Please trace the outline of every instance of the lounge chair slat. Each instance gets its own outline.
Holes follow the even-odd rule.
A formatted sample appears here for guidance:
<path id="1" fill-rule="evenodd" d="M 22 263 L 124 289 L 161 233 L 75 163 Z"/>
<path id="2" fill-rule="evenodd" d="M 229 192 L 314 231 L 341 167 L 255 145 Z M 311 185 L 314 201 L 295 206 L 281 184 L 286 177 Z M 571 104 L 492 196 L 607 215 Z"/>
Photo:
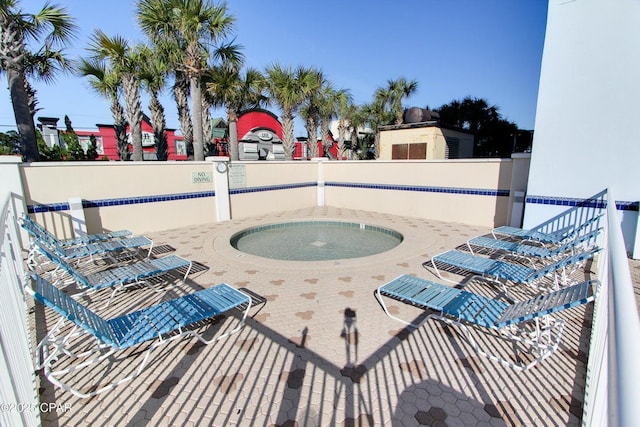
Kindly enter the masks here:
<path id="1" fill-rule="evenodd" d="M 578 224 L 569 225 L 560 229 L 549 232 L 540 231 L 537 229 L 525 229 L 508 226 L 502 226 L 493 229 L 492 233 L 497 239 L 496 234 L 500 234 L 515 237 L 526 240 L 533 240 L 543 243 L 556 245 L 561 244 L 584 233 L 584 230 L 588 232 L 590 228 L 597 228 L 598 222 L 602 217 L 602 215 L 596 215 Z"/>
<path id="2" fill-rule="evenodd" d="M 107 322 L 103 319 L 87 309 L 85 307 L 39 276 L 35 276 L 35 287 L 34 298 L 53 309 L 61 315 L 65 317 L 86 329 L 102 341 L 110 345 L 116 343 L 115 337 Z"/>
<path id="3" fill-rule="evenodd" d="M 578 306 L 593 301 L 594 298 L 591 280 L 573 286 L 548 293 L 529 300 L 514 304 L 510 308 L 503 313 L 496 324 L 497 327 L 502 327 L 539 317 L 555 313 L 562 310 Z"/>
<path id="4" fill-rule="evenodd" d="M 58 244 L 63 247 L 78 245 L 125 237 L 134 234 L 128 230 L 120 230 L 91 234 L 65 239 L 57 239 L 43 227 L 26 214 L 21 217 L 21 225 L 31 233 L 35 235 L 39 235 L 43 240 L 57 240 Z"/>
<path id="5" fill-rule="evenodd" d="M 465 270 L 478 275 L 511 281 L 515 283 L 530 284 L 560 269 L 586 260 L 594 256 L 601 249 L 597 248 L 564 257 L 539 269 L 533 269 L 521 265 L 488 258 L 456 250 L 451 250 L 433 257 L 432 261 L 437 264 L 443 264 Z"/>
<path id="6" fill-rule="evenodd" d="M 413 304 L 421 307 L 430 306 L 437 310 L 441 310 L 443 306 L 454 298 L 460 293 L 460 290 L 420 279 L 415 280 L 416 278 L 407 275 L 403 275 L 380 288 L 380 292 L 394 298 L 409 301 Z"/>
<path id="7" fill-rule="evenodd" d="M 387 308 L 382 297 L 390 297 L 414 305 L 424 304 L 424 308 L 433 311 L 428 317 L 434 317 L 447 323 L 461 326 L 474 349 L 480 354 L 519 370 L 526 370 L 555 352 L 561 337 L 563 320 L 552 320 L 542 328 L 535 322 L 535 333 L 529 335 L 530 329 L 521 330 L 526 334 L 518 333 L 518 324 L 593 301 L 593 281 L 584 282 L 547 294 L 540 295 L 529 300 L 509 305 L 504 302 L 462 290 L 443 307 L 432 306 L 423 298 L 418 301 L 413 299 L 412 295 L 422 295 L 416 288 L 420 286 L 432 293 L 437 293 L 438 288 L 449 288 L 449 287 L 413 277 L 400 276 L 387 284 L 380 286 L 375 294 L 387 315 L 413 327 L 420 326 L 405 321 L 392 315 Z M 536 353 L 534 360 L 525 364 L 520 364 L 501 356 L 487 353 L 481 350 L 465 325 L 469 324 L 501 331 L 505 338 L 527 344 Z M 399 288 L 409 292 L 405 294 L 398 294 Z M 402 286 L 410 281 L 411 287 Z M 394 292 L 386 292 L 387 288 Z"/>
<path id="8" fill-rule="evenodd" d="M 78 269 L 68 263 L 58 254 L 44 246 L 37 245 L 37 250 L 59 266 L 67 273 L 71 275 L 81 286 L 93 290 L 98 290 L 115 286 L 115 285 L 132 283 L 150 277 L 157 276 L 182 267 L 188 267 L 192 262 L 176 255 L 171 255 L 155 259 L 142 260 L 135 263 L 114 267 L 104 270 L 88 274 L 84 274 Z"/>
<path id="9" fill-rule="evenodd" d="M 219 285 L 107 320 L 99 316 L 35 273 L 32 277 L 33 287 L 27 286 L 25 290 L 38 300 L 98 339 L 98 345 L 94 350 L 101 350 L 106 346 L 112 347 L 110 351 L 88 360 L 80 361 L 74 366 L 58 371 L 51 370 L 52 364 L 61 355 L 74 356 L 65 349 L 67 339 L 56 336 L 62 325 L 60 321 L 45 337 L 37 347 L 42 353 L 44 373 L 54 384 L 62 387 L 80 397 L 89 397 L 110 389 L 131 379 L 139 374 L 146 363 L 151 350 L 166 342 L 186 336 L 195 336 L 201 341 L 207 343 L 213 342 L 237 332 L 243 325 L 251 305 L 251 299 L 245 294 L 226 284 Z M 63 383 L 57 378 L 59 374 L 96 363 L 110 356 L 113 352 L 137 345 L 147 341 L 157 341 L 148 346 L 140 366 L 133 374 L 87 393 L 83 393 Z M 188 326 L 198 326 L 199 321 L 208 320 L 216 315 L 241 306 L 244 313 L 237 326 L 211 339 L 206 339 L 195 329 Z M 78 356 L 83 358 L 93 350 Z M 49 348 L 53 348 L 53 354 L 48 354 Z"/>
<path id="10" fill-rule="evenodd" d="M 93 255 L 102 254 L 106 252 L 112 252 L 121 251 L 127 249 L 133 249 L 151 245 L 152 241 L 146 237 L 142 236 L 136 236 L 130 238 L 94 243 L 67 248 L 60 248 L 59 250 L 64 257 L 68 259 L 74 259 L 86 257 Z"/>

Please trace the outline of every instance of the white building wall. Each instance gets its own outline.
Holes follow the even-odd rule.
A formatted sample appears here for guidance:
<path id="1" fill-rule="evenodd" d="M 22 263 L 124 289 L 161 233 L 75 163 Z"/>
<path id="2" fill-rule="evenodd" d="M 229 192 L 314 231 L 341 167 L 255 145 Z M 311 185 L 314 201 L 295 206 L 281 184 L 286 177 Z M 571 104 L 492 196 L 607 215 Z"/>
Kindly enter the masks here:
<path id="1" fill-rule="evenodd" d="M 540 80 L 524 227 L 531 228 L 567 208 L 543 203 L 559 198 L 587 198 L 609 186 L 617 201 L 636 202 L 640 199 L 640 0 L 549 0 L 547 25 Z M 623 227 L 628 250 L 632 252 L 637 236 L 637 209 L 623 211 Z"/>

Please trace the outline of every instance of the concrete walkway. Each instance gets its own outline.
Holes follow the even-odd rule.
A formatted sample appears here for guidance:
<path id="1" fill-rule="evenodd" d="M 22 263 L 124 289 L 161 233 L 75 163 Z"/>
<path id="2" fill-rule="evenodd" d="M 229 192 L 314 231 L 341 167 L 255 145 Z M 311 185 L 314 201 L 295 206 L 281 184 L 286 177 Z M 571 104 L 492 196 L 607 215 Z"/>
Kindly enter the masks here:
<path id="1" fill-rule="evenodd" d="M 431 319 L 420 329 L 411 331 L 386 316 L 373 296 L 373 290 L 402 273 L 442 282 L 421 264 L 436 253 L 459 246 L 473 236 L 487 233 L 489 228 L 333 208 L 314 208 L 147 234 L 155 240 L 157 254 L 164 249 L 202 264 L 185 283 L 157 293 L 145 288 L 120 292 L 108 309 L 100 307 L 107 294 L 97 293 L 84 302 L 107 318 L 222 282 L 249 290 L 267 301 L 253 308 L 242 332 L 206 347 L 193 340 L 176 341 L 155 351 L 146 369 L 133 381 L 90 399 L 79 399 L 42 379 L 41 402 L 56 403 L 59 410 L 42 413 L 43 425 L 183 426 L 361 426 L 372 425 L 433 426 L 530 425 L 580 425 L 592 305 L 566 311 L 560 316 L 568 321 L 558 353 L 529 371 L 520 373 L 475 354 L 458 330 Z M 269 260 L 237 252 L 228 244 L 230 236 L 246 227 L 288 220 L 315 218 L 349 220 L 388 227 L 404 234 L 404 243 L 389 252 L 361 259 L 314 262 L 293 262 Z M 123 357 L 90 370 L 68 375 L 69 381 L 85 389 L 133 370 L 142 357 L 139 348 Z M 477 340 L 490 351 L 509 355 L 511 347 L 492 334 L 477 333 Z M 229 316 L 202 327 L 211 336 L 236 326 L 238 317 Z M 420 311 L 389 300 L 390 310 L 408 320 L 418 318 Z M 44 334 L 44 322 L 51 327 L 57 316 L 37 305 L 38 335 Z M 495 288 L 473 281 L 467 289 L 495 297 Z M 573 277 L 581 281 L 590 274 L 580 270 Z M 527 290 L 513 292 L 522 299 L 530 296 Z"/>

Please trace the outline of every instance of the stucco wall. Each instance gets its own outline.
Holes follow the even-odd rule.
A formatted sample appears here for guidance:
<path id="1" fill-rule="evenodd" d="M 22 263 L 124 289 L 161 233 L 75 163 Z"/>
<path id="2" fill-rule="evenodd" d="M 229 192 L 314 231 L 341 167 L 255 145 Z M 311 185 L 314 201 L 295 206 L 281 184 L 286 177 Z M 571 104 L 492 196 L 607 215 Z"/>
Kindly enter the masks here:
<path id="1" fill-rule="evenodd" d="M 86 226 L 89 233 L 105 230 L 129 229 L 138 234 L 155 231 L 218 221 L 216 210 L 229 209 L 231 219 L 259 216 L 268 213 L 325 205 L 487 226 L 501 225 L 507 222 L 512 181 L 513 162 L 509 160 L 407 161 L 329 161 L 325 160 L 293 162 L 231 162 L 228 174 L 217 172 L 217 166 L 224 166 L 222 157 L 209 162 L 126 162 L 44 163 L 19 166 L 27 207 L 37 220 L 60 237 L 72 237 L 72 212 L 68 201 L 72 196 L 83 199 Z M 212 182 L 217 178 L 227 180 L 228 185 L 217 185 L 225 181 Z"/>
<path id="2" fill-rule="evenodd" d="M 532 227 L 550 218 L 564 208 L 555 203 L 561 203 L 563 198 L 587 198 L 610 186 L 617 201 L 636 202 L 640 199 L 640 169 L 638 165 L 640 157 L 640 127 L 637 123 L 640 116 L 640 77 L 640 3 L 636 0 L 598 0 L 580 1 L 550 0 L 537 106 L 535 128 L 524 227 Z M 621 212 L 627 250 L 632 251 L 638 240 L 637 213 L 637 209 Z"/>
<path id="3" fill-rule="evenodd" d="M 310 162 L 300 162 L 256 161 L 254 162 L 232 162 L 229 180 L 230 184 L 231 210 L 232 218 L 243 218 L 273 212 L 297 209 L 316 205 L 317 164 Z M 234 178 L 234 169 L 239 170 Z M 242 180 L 244 173 L 244 186 Z"/>
<path id="4" fill-rule="evenodd" d="M 173 224 L 183 226 L 216 221 L 213 197 L 197 197 L 204 192 L 213 191 L 213 184 L 204 182 L 194 183 L 192 177 L 193 173 L 212 173 L 213 164 L 201 162 L 139 162 L 88 162 L 68 163 L 40 163 L 25 165 L 22 169 L 26 203 L 31 206 L 52 205 L 48 212 L 35 213 L 37 220 L 43 224 L 54 227 L 59 236 L 69 236 L 71 227 L 69 211 L 62 206 L 71 197 L 79 197 L 86 201 L 96 202 L 100 206 L 85 208 L 87 231 L 91 233 L 103 230 L 115 230 L 124 228 L 140 233 L 170 228 Z"/>
<path id="5" fill-rule="evenodd" d="M 492 226 L 506 223 L 509 210 L 509 190 L 511 182 L 512 166 L 511 160 L 461 160 L 457 161 L 408 161 L 342 162 L 349 163 L 348 167 L 338 162 L 326 162 L 324 166 L 326 185 L 326 204 L 332 206 L 367 210 L 478 225 Z M 363 183 L 375 185 L 358 186 Z M 374 188 L 376 183 L 382 188 Z"/>

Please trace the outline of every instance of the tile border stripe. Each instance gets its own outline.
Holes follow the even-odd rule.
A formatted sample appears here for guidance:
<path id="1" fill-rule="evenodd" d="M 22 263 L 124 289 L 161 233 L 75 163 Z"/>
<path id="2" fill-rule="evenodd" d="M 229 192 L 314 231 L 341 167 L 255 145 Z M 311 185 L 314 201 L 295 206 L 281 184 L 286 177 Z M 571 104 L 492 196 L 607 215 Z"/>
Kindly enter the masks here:
<path id="1" fill-rule="evenodd" d="M 509 197 L 511 191 L 507 190 L 461 188 L 443 187 L 419 186 L 400 185 L 390 184 L 376 184 L 362 183 L 340 182 L 326 182 L 325 186 L 352 188 L 380 189 L 389 190 L 423 192 L 453 194 L 478 195 L 488 196 Z"/>
<path id="2" fill-rule="evenodd" d="M 557 206 L 576 207 L 583 207 L 605 209 L 606 207 L 606 201 L 599 199 L 586 199 L 578 198 L 558 197 L 548 196 L 528 195 L 526 198 L 526 203 Z M 623 211 L 640 211 L 639 202 L 620 201 L 616 201 L 616 209 Z"/>
<path id="3" fill-rule="evenodd" d="M 442 187 L 414 186 L 387 184 L 353 183 L 345 182 L 325 182 L 325 186 L 349 188 L 357 188 L 423 192 L 454 194 L 479 195 L 509 197 L 509 190 L 501 190 L 458 188 Z M 183 193 L 149 196 L 141 196 L 122 198 L 87 200 L 82 201 L 84 208 L 94 208 L 169 201 L 191 199 L 216 196 L 214 191 L 205 191 L 203 192 Z M 319 186 L 318 182 L 302 182 L 304 183 L 284 184 L 255 187 L 229 189 L 230 195 L 244 194 L 251 193 L 313 187 Z M 41 204 L 27 205 L 28 213 L 54 212 L 71 209 L 66 201 L 60 203 Z"/>
<path id="4" fill-rule="evenodd" d="M 204 191 L 202 192 L 180 193 L 172 194 L 149 196 L 140 196 L 124 198 L 101 199 L 95 200 L 82 200 L 83 208 L 94 208 L 112 206 L 117 206 L 168 201 L 194 199 L 208 197 L 215 197 L 215 191 Z M 67 201 L 62 203 L 28 205 L 27 208 L 28 213 L 54 212 L 56 211 L 71 210 Z"/>
<path id="5" fill-rule="evenodd" d="M 306 182 L 302 183 L 288 184 L 283 184 L 257 187 L 237 188 L 229 190 L 230 195 L 242 194 L 259 192 L 292 189 L 309 187 L 313 187 L 317 186 L 317 182 Z"/>

